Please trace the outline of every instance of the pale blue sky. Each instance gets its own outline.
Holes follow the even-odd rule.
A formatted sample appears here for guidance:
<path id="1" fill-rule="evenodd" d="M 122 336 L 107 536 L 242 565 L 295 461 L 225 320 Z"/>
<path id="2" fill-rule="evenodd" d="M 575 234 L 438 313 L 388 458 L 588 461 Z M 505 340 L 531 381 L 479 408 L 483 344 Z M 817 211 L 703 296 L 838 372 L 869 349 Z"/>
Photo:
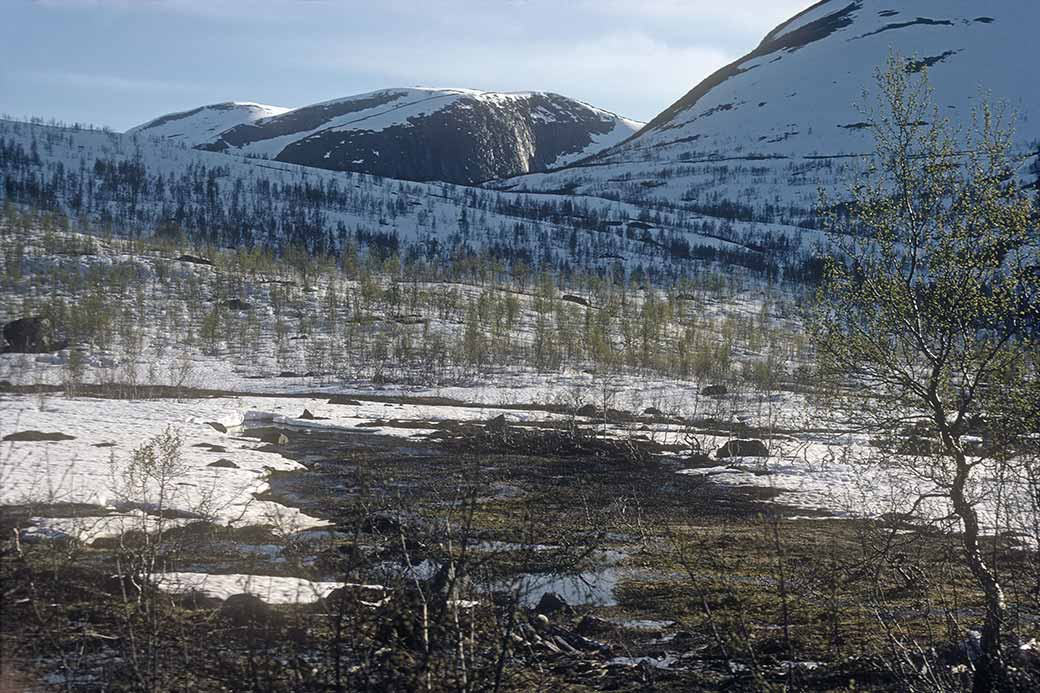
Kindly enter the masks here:
<path id="1" fill-rule="evenodd" d="M 122 130 L 165 113 L 231 99 L 292 107 L 382 88 L 421 85 L 504 91 L 545 90 L 558 92 L 636 119 L 649 120 L 712 71 L 753 48 L 770 29 L 812 2 L 811 0 L 419 0 L 0 0 L 0 113 L 94 123 Z"/>

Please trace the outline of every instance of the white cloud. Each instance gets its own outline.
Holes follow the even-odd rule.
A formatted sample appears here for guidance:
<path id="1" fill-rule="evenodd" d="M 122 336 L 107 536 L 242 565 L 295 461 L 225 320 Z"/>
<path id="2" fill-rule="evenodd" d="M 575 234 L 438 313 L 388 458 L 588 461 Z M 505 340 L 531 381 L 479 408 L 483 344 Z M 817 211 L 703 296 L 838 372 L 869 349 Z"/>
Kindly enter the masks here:
<path id="1" fill-rule="evenodd" d="M 463 16 L 445 10 L 473 4 L 462 0 L 437 0 L 405 18 L 398 16 L 405 2 L 389 0 L 380 11 L 394 12 L 393 31 L 353 32 L 348 36 L 314 36 L 284 39 L 270 54 L 297 70 L 319 69 L 327 74 L 363 75 L 371 89 L 395 86 L 454 86 L 506 91 L 538 89 L 556 91 L 635 118 L 650 119 L 715 70 L 750 50 L 773 25 L 754 31 L 754 39 L 740 40 L 693 18 L 696 13 L 684 4 L 665 0 L 638 5 L 611 1 L 594 5 L 581 0 L 554 14 L 548 10 L 549 0 L 516 1 L 509 6 L 482 3 L 477 10 Z M 344 94 L 330 92 L 323 95 L 330 98 Z"/>
<path id="2" fill-rule="evenodd" d="M 751 50 L 770 29 L 810 4 L 812 0 L 445 0 L 265 0 L 261 2 L 197 0 L 40 0 L 19 10 L 22 24 L 36 31 L 7 56 L 9 76 L 25 86 L 21 99 L 36 111 L 60 100 L 59 88 L 93 88 L 116 120 L 125 117 L 103 94 L 125 97 L 152 92 L 156 97 L 138 101 L 161 108 L 235 98 L 281 103 L 309 103 L 379 88 L 416 85 L 461 86 L 489 90 L 553 90 L 638 119 L 650 119 L 716 69 Z M 52 96 L 37 97 L 45 85 L 56 88 Z M 36 70 L 21 70 L 13 65 L 34 65 Z M 17 58 L 38 51 L 32 60 Z M 164 91 L 177 98 L 159 97 Z"/>

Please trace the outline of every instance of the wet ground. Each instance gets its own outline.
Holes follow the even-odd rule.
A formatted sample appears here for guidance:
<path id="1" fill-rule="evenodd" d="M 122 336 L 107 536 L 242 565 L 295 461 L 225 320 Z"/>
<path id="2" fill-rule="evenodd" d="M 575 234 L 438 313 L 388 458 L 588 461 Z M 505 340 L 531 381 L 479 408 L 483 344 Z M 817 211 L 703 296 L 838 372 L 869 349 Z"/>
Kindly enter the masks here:
<path id="1" fill-rule="evenodd" d="M 820 664 L 872 624 L 875 617 L 858 613 L 860 580 L 868 591 L 877 587 L 855 563 L 864 555 L 866 526 L 778 505 L 774 488 L 728 486 L 677 471 L 718 463 L 674 442 L 668 446 L 638 434 L 624 436 L 590 417 L 567 417 L 550 407 L 526 406 L 525 411 L 539 415 L 512 422 L 492 411 L 486 420 L 457 420 L 426 415 L 420 420 L 401 417 L 397 401 L 386 397 L 386 415 L 361 426 L 320 428 L 283 418 L 278 425 L 226 430 L 227 448 L 257 447 L 273 460 L 280 456 L 303 465 L 294 471 L 269 471 L 269 488 L 259 498 L 325 521 L 325 527 L 295 529 L 275 520 L 234 528 L 192 522 L 167 531 L 171 558 L 165 569 L 182 575 L 266 576 L 328 584 L 370 585 L 361 601 L 377 638 L 386 621 L 408 620 L 431 604 L 465 611 L 495 634 L 509 626 L 514 670 L 561 689 L 636 690 L 651 688 L 679 690 L 754 689 L 766 679 L 777 686 L 816 677 L 826 690 L 827 664 Z M 100 565 L 125 547 L 124 538 L 94 541 L 91 560 Z M 921 617 L 919 593 L 905 590 L 900 607 L 907 623 Z M 318 644 L 328 637 L 303 610 L 299 615 Z M 839 592 L 826 592 L 840 571 L 849 576 Z M 640 426 L 669 425 L 628 415 Z M 458 402 L 422 402 L 430 407 L 458 407 Z M 206 599 L 202 603 L 220 609 L 220 600 Z M 390 652 L 406 647 L 396 638 Z"/>
<path id="2" fill-rule="evenodd" d="M 588 431 L 569 431 L 558 422 L 522 425 L 525 447 L 539 454 L 525 454 L 516 449 L 515 428 L 496 422 L 416 422 L 423 432 L 412 437 L 290 427 L 248 429 L 241 437 L 270 442 L 268 450 L 304 464 L 306 471 L 275 473 L 268 498 L 330 521 L 328 530 L 301 534 L 290 542 L 314 580 L 348 579 L 380 584 L 414 580 L 433 585 L 448 565 L 465 574 L 465 598 L 488 602 L 514 595 L 519 607 L 545 616 L 559 637 L 585 643 L 585 649 L 569 647 L 570 654 L 612 671 L 665 674 L 729 666 L 692 655 L 712 644 L 686 630 L 666 603 L 644 600 L 647 590 L 689 591 L 690 571 L 663 559 L 671 530 L 693 524 L 743 522 L 764 512 L 794 513 L 774 504 L 763 503 L 776 495 L 768 489 L 722 487 L 702 478 L 675 474 L 697 460 L 649 442 L 599 445 Z M 568 647 L 542 637 L 550 650 Z M 530 438 L 544 435 L 544 445 Z"/>

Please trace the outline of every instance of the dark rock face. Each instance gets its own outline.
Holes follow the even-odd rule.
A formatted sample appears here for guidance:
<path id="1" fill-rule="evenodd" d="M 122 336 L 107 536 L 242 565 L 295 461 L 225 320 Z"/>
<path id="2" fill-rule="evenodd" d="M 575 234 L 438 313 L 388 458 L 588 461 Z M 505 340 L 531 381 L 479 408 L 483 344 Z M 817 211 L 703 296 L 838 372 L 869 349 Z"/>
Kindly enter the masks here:
<path id="1" fill-rule="evenodd" d="M 3 351 L 7 353 L 43 353 L 61 350 L 68 346 L 68 340 L 56 340 L 53 335 L 53 327 L 48 319 L 36 316 L 17 319 L 4 324 L 2 332 L 7 345 Z"/>
<path id="2" fill-rule="evenodd" d="M 198 147 L 214 151 L 249 151 L 249 147 L 276 138 L 298 136 L 272 156 L 279 161 L 341 171 L 351 171 L 398 179 L 473 184 L 548 169 L 563 156 L 582 154 L 596 143 L 596 138 L 612 132 L 621 119 L 554 93 L 535 93 L 491 100 L 453 91 L 418 93 L 408 90 L 389 90 L 365 96 L 300 108 L 278 116 L 234 127 L 222 133 L 216 141 Z M 430 102 L 426 111 L 394 122 L 394 110 Z"/>
<path id="3" fill-rule="evenodd" d="M 701 389 L 700 393 L 705 396 L 720 396 L 728 394 L 728 388 L 723 385 L 710 385 Z"/>
<path id="4" fill-rule="evenodd" d="M 734 457 L 769 457 L 769 452 L 767 447 L 761 440 L 735 439 L 729 441 L 720 448 L 716 454 L 719 459 Z"/>

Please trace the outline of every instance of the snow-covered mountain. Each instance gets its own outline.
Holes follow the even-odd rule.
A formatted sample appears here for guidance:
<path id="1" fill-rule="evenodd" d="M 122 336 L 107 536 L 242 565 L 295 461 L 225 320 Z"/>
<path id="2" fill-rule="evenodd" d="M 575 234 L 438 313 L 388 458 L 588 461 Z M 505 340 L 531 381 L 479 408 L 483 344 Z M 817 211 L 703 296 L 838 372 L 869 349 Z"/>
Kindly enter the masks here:
<path id="1" fill-rule="evenodd" d="M 821 186 L 840 195 L 861 170 L 872 139 L 856 106 L 893 49 L 907 57 L 907 70 L 929 69 L 937 100 L 954 122 L 965 124 L 983 87 L 1016 110 L 1022 177 L 1040 181 L 1040 78 L 1032 68 L 1033 29 L 1040 24 L 1040 2 L 1008 0 L 984 6 L 970 0 L 831 0 L 817 4 L 774 30 L 750 54 L 713 74 L 636 134 L 637 124 L 575 101 L 547 93 L 500 94 L 451 89 L 393 89 L 272 114 L 255 105 L 220 105 L 160 118 L 123 135 L 0 120 L 0 201 L 63 212 L 131 233 L 179 227 L 189 235 L 215 244 L 303 245 L 322 252 L 360 244 L 431 261 L 479 252 L 537 267 L 607 273 L 622 265 L 642 276 L 681 274 L 703 261 L 736 265 L 770 276 L 808 276 L 821 236 L 815 208 Z M 484 189 L 450 184 L 406 183 L 396 179 L 487 183 Z"/>
<path id="2" fill-rule="evenodd" d="M 176 136 L 198 148 L 249 155 L 333 170 L 359 172 L 422 182 L 434 180 L 470 184 L 529 172 L 550 170 L 579 161 L 630 138 L 642 124 L 557 94 L 537 92 L 495 93 L 458 89 L 409 88 L 384 90 L 316 104 L 276 114 L 256 115 L 237 110 L 226 114 L 208 106 L 195 112 L 166 116 L 129 132 L 167 137 Z M 224 114 L 230 123 L 222 128 L 213 125 Z"/>
<path id="3" fill-rule="evenodd" d="M 191 147 L 211 142 L 223 132 L 231 128 L 288 112 L 291 109 L 248 102 L 224 102 L 166 115 L 130 129 L 126 134 L 137 134 L 179 141 Z"/>
<path id="4" fill-rule="evenodd" d="M 907 69 L 914 72 L 927 66 L 937 101 L 954 123 L 965 125 L 984 91 L 991 100 L 1004 101 L 1017 115 L 1017 140 L 1022 152 L 1036 152 L 1040 134 L 1040 73 L 1036 66 L 1036 31 L 1040 24 L 1040 1 L 1006 0 L 985 3 L 974 0 L 824 0 L 771 31 L 752 52 L 712 74 L 650 122 L 635 137 L 575 167 L 554 173 L 523 177 L 498 186 L 520 190 L 567 191 L 702 210 L 730 207 L 742 214 L 773 220 L 778 213 L 794 217 L 811 207 L 819 185 L 839 181 L 850 164 L 850 156 L 871 151 L 872 140 L 860 107 L 874 99 L 874 73 L 893 51 L 907 57 Z"/>

